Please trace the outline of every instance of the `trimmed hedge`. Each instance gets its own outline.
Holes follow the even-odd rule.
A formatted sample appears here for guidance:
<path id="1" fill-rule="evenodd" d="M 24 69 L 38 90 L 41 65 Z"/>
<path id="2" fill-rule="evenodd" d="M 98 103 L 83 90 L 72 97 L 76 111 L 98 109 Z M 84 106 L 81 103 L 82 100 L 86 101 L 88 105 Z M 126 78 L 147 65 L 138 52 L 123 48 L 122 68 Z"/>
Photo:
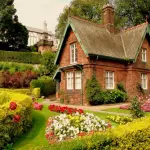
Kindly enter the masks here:
<path id="1" fill-rule="evenodd" d="M 48 149 L 55 150 L 64 150 L 62 149 L 69 150 L 125 150 L 129 149 L 133 150 L 142 149 L 150 149 L 150 117 L 145 118 L 139 119 L 125 125 L 121 125 L 115 128 L 109 130 L 104 133 L 98 133 L 93 135 L 75 139 L 76 140 L 71 140 L 67 142 L 62 142 L 64 143 L 50 145 L 49 147 L 43 147 L 44 150 L 50 150 Z"/>
<path id="2" fill-rule="evenodd" d="M 41 92 L 42 97 L 43 96 L 47 96 L 50 95 L 55 94 L 56 90 L 56 85 L 55 81 L 52 80 L 54 79 L 39 79 L 37 80 L 32 80 L 30 84 L 31 89 L 36 88 L 40 88 Z"/>
<path id="3" fill-rule="evenodd" d="M 0 61 L 16 62 L 23 63 L 36 64 L 40 64 L 40 58 L 42 57 L 41 54 L 40 54 L 36 52 L 22 52 L 10 51 L 6 51 L 0 50 Z"/>
<path id="4" fill-rule="evenodd" d="M 0 149 L 3 149 L 5 145 L 12 142 L 20 135 L 24 132 L 31 126 L 32 122 L 32 100 L 29 96 L 22 94 L 14 93 L 12 92 L 0 91 L 0 96 L 1 94 L 0 101 L 2 105 L 0 105 Z M 14 102 L 17 104 L 17 108 L 14 110 L 12 110 L 8 107 L 10 107 L 10 102 Z M 15 116 L 18 115 L 21 117 L 19 122 L 14 122 L 14 116 Z"/>

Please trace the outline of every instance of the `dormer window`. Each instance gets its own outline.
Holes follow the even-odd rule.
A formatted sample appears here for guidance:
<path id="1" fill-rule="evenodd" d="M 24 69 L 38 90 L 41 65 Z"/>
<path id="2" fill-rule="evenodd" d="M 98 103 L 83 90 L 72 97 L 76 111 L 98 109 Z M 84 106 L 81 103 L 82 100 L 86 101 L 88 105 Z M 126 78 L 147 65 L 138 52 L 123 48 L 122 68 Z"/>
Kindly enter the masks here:
<path id="1" fill-rule="evenodd" d="M 70 45 L 70 63 L 73 64 L 77 63 L 77 52 L 76 43 L 74 43 Z"/>
<path id="2" fill-rule="evenodd" d="M 146 54 L 146 49 L 143 48 L 142 51 L 142 61 L 145 62 L 147 61 Z"/>

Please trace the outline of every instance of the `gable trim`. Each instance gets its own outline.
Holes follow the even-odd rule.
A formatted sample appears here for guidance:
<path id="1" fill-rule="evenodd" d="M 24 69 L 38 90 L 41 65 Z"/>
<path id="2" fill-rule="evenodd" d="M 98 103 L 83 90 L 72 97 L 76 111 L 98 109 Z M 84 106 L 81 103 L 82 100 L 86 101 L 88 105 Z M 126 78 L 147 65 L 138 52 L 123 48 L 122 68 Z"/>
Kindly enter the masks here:
<path id="1" fill-rule="evenodd" d="M 81 41 L 81 40 L 74 26 L 70 20 L 68 18 L 68 22 L 65 29 L 63 36 L 61 40 L 61 42 L 59 46 L 58 51 L 56 55 L 56 57 L 54 63 L 56 65 L 57 65 L 61 50 L 62 50 L 63 43 L 64 43 L 67 32 L 69 27 L 71 27 L 74 33 L 77 38 L 77 39 L 80 44 L 82 49 L 87 57 L 88 57 L 88 52 Z"/>
<path id="2" fill-rule="evenodd" d="M 150 28 L 148 24 L 144 33 L 140 44 L 137 51 L 136 55 L 134 59 L 134 61 L 135 63 L 137 59 L 141 49 L 143 43 L 145 39 L 147 33 L 149 33 L 150 35 Z"/>

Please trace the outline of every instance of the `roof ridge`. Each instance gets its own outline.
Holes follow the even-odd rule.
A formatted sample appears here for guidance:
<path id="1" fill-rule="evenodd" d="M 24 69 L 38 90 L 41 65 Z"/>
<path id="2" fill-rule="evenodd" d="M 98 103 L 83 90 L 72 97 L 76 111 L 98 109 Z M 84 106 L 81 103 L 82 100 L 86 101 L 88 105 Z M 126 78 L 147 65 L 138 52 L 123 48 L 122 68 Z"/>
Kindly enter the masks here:
<path id="1" fill-rule="evenodd" d="M 128 31 L 134 29 L 143 25 L 147 24 L 149 23 L 145 22 L 144 23 L 136 25 L 137 26 L 133 26 L 126 29 L 123 31 Z"/>
<path id="2" fill-rule="evenodd" d="M 72 18 L 83 21 L 87 23 L 88 23 L 101 27 L 105 28 L 105 26 L 101 24 L 95 23 L 86 19 L 81 18 L 77 16 L 70 16 L 70 18 Z"/>

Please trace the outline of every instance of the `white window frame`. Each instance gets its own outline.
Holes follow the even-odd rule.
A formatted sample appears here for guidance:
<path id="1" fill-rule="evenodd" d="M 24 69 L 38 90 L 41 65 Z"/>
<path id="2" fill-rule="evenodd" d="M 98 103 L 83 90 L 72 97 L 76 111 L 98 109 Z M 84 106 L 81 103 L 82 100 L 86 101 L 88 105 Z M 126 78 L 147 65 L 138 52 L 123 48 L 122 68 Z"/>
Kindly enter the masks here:
<path id="1" fill-rule="evenodd" d="M 143 48 L 142 49 L 142 61 L 145 62 L 147 61 L 147 50 Z"/>
<path id="2" fill-rule="evenodd" d="M 67 90 L 73 90 L 73 84 L 74 86 L 73 81 L 74 81 L 73 78 L 73 72 L 67 72 Z"/>
<path id="3" fill-rule="evenodd" d="M 146 90 L 147 88 L 147 74 L 143 74 L 145 73 L 141 74 L 141 84 L 142 88 Z"/>
<path id="4" fill-rule="evenodd" d="M 77 63 L 77 52 L 76 43 L 72 43 L 74 44 L 70 44 L 70 63 L 73 64 Z"/>
<path id="5" fill-rule="evenodd" d="M 114 72 L 112 71 L 106 71 L 105 74 L 105 83 L 106 89 L 114 89 Z M 111 87 L 111 85 L 112 85 L 112 86 Z"/>
<path id="6" fill-rule="evenodd" d="M 75 88 L 76 90 L 80 90 L 82 87 L 82 78 L 81 71 L 76 71 L 75 74 Z"/>

